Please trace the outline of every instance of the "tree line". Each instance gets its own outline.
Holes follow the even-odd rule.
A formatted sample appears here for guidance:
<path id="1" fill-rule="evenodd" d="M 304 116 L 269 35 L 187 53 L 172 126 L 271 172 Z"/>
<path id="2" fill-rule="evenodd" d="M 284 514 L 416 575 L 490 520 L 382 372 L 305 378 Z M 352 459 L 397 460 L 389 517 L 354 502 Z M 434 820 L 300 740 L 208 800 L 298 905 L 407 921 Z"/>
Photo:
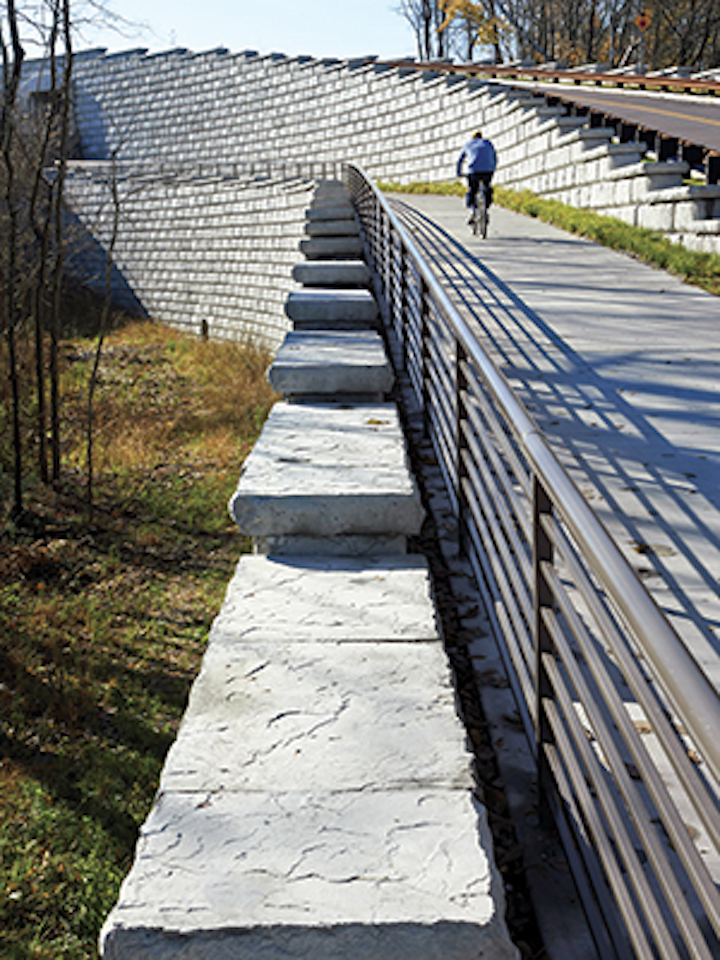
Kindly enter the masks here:
<path id="1" fill-rule="evenodd" d="M 720 4 L 715 0 L 401 0 L 396 11 L 408 21 L 415 35 L 418 57 L 423 60 L 454 58 L 464 61 L 490 60 L 498 63 L 510 61 L 554 62 L 569 66 L 593 63 L 612 68 L 634 65 L 646 70 L 658 70 L 677 65 L 699 71 L 720 67 Z"/>

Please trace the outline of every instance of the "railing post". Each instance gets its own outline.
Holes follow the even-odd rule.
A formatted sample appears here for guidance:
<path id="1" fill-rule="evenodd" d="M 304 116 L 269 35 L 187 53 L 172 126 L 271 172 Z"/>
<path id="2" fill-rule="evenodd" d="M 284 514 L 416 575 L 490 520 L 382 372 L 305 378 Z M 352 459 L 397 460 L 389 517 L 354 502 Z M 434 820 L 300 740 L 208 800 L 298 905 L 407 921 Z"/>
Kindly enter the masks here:
<path id="1" fill-rule="evenodd" d="M 551 778 L 544 747 L 555 741 L 542 702 L 552 696 L 552 688 L 543 663 L 544 654 L 553 653 L 554 645 L 545 621 L 544 612 L 554 608 L 553 592 L 542 567 L 545 563 L 553 564 L 554 550 L 552 542 L 543 525 L 543 518 L 552 516 L 553 510 L 551 501 L 539 478 L 533 475 L 533 539 L 534 617 L 533 633 L 535 648 L 535 737 L 538 771 L 538 811 L 544 821 L 552 816 L 546 797 L 546 791 L 550 788 Z"/>
<path id="2" fill-rule="evenodd" d="M 461 553 L 465 553 L 466 540 L 465 523 L 467 504 L 464 488 L 465 482 L 468 476 L 465 459 L 465 454 L 468 447 L 466 432 L 467 422 L 465 400 L 467 388 L 467 380 L 465 372 L 465 365 L 467 361 L 467 354 L 460 340 L 456 338 L 455 343 L 456 360 L 455 365 L 455 412 L 456 422 L 455 426 L 456 458 L 455 468 L 458 534 L 458 545 Z"/>

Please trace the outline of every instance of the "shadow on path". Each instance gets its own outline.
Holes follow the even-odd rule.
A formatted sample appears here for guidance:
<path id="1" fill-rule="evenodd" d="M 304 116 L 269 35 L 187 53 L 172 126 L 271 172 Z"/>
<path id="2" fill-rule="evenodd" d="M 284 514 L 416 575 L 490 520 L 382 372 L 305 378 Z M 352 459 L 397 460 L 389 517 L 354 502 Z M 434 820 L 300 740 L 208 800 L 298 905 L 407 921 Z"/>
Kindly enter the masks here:
<path id="1" fill-rule="evenodd" d="M 484 247 L 495 255 L 485 259 L 481 240 L 460 241 L 453 223 L 440 225 L 406 201 L 392 199 L 392 206 L 429 260 L 454 303 L 476 331 L 479 341 L 514 387 L 559 458 L 715 684 L 720 688 L 720 379 L 717 374 L 720 333 L 720 302 L 709 296 L 707 308 L 718 311 L 714 343 L 681 312 L 673 335 L 656 315 L 657 336 L 653 334 L 653 298 L 666 293 L 661 273 L 649 271 L 653 288 L 644 298 L 635 278 L 622 284 L 624 260 L 629 271 L 649 270 L 626 257 L 612 265 L 612 287 L 603 285 L 591 262 L 558 267 L 566 257 L 591 256 L 597 245 L 571 238 L 510 235 Z M 507 280 L 488 267 L 486 259 L 496 260 L 499 251 L 507 264 Z M 637 303 L 628 311 L 629 296 L 647 307 L 647 315 L 639 319 Z M 687 289 L 697 313 L 697 292 Z M 493 209 L 493 220 L 509 216 Z M 584 302 L 574 318 L 572 304 Z"/>

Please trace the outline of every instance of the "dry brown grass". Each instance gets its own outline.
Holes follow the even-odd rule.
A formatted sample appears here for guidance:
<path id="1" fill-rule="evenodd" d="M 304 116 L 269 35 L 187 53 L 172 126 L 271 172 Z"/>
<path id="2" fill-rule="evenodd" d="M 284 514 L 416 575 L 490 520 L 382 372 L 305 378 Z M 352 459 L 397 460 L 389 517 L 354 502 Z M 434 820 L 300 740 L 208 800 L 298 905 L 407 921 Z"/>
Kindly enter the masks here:
<path id="1" fill-rule="evenodd" d="M 0 891 L 0 956 L 9 960 L 96 957 L 96 937 L 130 863 L 139 826 L 149 809 L 162 763 L 184 709 L 188 688 L 198 668 L 209 625 L 219 606 L 238 554 L 249 546 L 228 518 L 226 503 L 274 396 L 264 378 L 268 355 L 248 345 L 205 343 L 153 324 L 137 323 L 113 334 L 106 343 L 96 401 L 98 419 L 96 505 L 91 519 L 85 504 L 85 390 L 93 352 L 93 342 L 82 338 L 62 344 L 64 476 L 60 491 L 47 490 L 30 473 L 26 478 L 27 524 L 15 526 L 6 521 L 0 533 Z M 32 394 L 28 391 L 24 408 L 27 454 L 32 455 Z M 0 467 L 8 466 L 7 430 L 1 434 Z M 7 417 L 7 394 L 0 390 L 0 420 Z M 32 371 L 30 350 L 22 356 L 25 371 Z M 8 492 L 6 468 L 0 484 Z"/>

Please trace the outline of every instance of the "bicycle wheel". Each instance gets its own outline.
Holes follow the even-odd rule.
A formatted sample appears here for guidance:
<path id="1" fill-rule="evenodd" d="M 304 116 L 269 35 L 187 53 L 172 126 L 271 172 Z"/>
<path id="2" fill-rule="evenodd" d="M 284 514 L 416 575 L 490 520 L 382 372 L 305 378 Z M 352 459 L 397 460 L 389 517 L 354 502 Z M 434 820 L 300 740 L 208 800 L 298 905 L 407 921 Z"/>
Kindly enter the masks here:
<path id="1" fill-rule="evenodd" d="M 477 205 L 475 202 L 470 208 L 470 216 L 468 220 L 468 223 L 473 234 L 477 234 Z"/>
<path id="2" fill-rule="evenodd" d="M 476 207 L 475 222 L 475 227 L 474 232 L 481 235 L 484 240 L 487 236 L 488 219 L 487 202 L 487 197 L 484 188 L 479 196 Z"/>

